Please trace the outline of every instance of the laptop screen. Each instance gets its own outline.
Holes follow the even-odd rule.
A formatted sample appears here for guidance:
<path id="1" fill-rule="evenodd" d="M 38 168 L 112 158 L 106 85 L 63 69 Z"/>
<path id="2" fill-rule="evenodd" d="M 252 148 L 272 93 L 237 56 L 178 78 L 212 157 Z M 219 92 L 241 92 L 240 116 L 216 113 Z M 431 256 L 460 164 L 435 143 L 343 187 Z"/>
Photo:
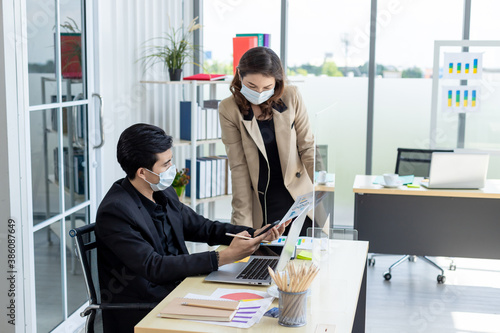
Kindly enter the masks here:
<path id="1" fill-rule="evenodd" d="M 482 153 L 439 153 L 435 152 L 432 155 L 429 179 L 429 187 L 434 188 L 444 188 L 471 189 L 484 187 L 486 178 L 489 160 L 489 155 Z"/>

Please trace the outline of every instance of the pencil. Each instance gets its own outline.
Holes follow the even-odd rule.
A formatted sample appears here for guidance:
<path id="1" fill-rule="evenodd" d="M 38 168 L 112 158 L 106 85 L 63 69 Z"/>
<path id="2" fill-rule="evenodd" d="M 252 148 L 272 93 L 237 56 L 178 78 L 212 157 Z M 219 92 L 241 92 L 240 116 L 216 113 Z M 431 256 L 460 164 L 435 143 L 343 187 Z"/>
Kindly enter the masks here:
<path id="1" fill-rule="evenodd" d="M 229 233 L 224 234 L 227 236 L 228 236 L 240 238 L 248 240 L 252 240 L 253 238 L 245 236 Z"/>
<path id="2" fill-rule="evenodd" d="M 198 307 L 207 308 L 217 309 L 224 310 L 228 310 L 233 311 L 236 309 L 233 307 L 227 307 L 215 305 L 193 304 L 195 303 L 182 302 L 181 305 L 188 306 Z"/>

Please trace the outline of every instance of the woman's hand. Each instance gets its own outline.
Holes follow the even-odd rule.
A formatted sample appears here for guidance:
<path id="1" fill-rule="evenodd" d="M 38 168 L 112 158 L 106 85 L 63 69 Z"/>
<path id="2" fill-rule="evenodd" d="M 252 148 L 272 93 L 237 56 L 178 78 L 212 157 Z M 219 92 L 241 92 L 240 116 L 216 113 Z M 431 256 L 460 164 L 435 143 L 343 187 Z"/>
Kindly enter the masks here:
<path id="1" fill-rule="evenodd" d="M 284 223 L 278 226 L 273 227 L 269 232 L 269 235 L 264 238 L 264 242 L 269 242 L 273 241 L 277 239 L 284 233 L 285 229 L 292 221 L 292 219 L 288 220 Z M 268 226 L 265 226 L 261 228 L 256 230 L 254 234 L 259 234 Z"/>

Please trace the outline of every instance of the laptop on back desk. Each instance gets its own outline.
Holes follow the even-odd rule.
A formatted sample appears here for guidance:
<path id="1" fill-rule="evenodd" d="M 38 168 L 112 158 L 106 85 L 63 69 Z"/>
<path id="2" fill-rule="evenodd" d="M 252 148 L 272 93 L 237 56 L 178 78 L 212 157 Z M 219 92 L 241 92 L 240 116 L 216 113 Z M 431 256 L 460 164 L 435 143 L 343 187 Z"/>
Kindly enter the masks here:
<path id="1" fill-rule="evenodd" d="M 484 187 L 489 163 L 489 155 L 482 153 L 444 153 L 436 152 L 432 154 L 429 178 L 429 182 L 421 182 L 421 185 L 428 188 L 451 189 L 476 189 Z"/>

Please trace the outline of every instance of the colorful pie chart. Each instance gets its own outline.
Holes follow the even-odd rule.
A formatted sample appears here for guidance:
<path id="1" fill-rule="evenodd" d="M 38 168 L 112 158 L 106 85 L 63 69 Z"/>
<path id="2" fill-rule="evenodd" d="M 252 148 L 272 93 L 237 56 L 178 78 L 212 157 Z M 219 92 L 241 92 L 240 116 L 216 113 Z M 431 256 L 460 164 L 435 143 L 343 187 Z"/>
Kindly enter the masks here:
<path id="1" fill-rule="evenodd" d="M 226 299 L 240 301 L 244 302 L 249 301 L 257 300 L 259 299 L 263 299 L 263 297 L 259 295 L 253 293 L 243 292 L 238 292 L 240 293 L 235 293 L 227 294 L 221 297 L 221 298 Z"/>

